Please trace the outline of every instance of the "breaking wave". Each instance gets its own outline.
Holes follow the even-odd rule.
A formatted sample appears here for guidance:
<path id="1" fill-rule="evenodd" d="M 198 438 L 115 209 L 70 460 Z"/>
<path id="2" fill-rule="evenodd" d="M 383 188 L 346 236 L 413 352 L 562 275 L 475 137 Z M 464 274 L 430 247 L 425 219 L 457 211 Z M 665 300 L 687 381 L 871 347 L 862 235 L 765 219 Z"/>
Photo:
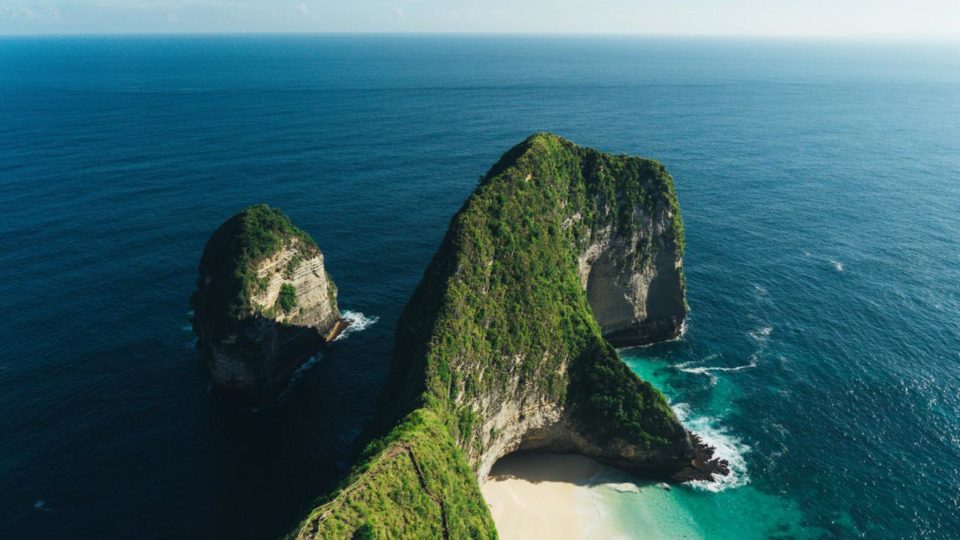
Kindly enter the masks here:
<path id="1" fill-rule="evenodd" d="M 687 362 L 675 365 L 674 367 L 682 372 L 699 375 L 704 375 L 709 377 L 711 386 L 717 383 L 717 378 L 714 372 L 736 372 L 757 367 L 758 363 L 757 357 L 755 354 L 750 357 L 749 363 L 733 367 L 717 366 L 700 366 L 692 365 L 697 362 Z"/>
<path id="2" fill-rule="evenodd" d="M 773 326 L 763 326 L 763 327 L 753 330 L 747 333 L 751 336 L 750 337 L 759 342 L 766 342 L 773 331 Z"/>
<path id="3" fill-rule="evenodd" d="M 803 251 L 804 255 L 808 257 L 812 257 L 820 260 L 829 262 L 837 272 L 844 272 L 845 267 L 843 263 L 837 260 L 832 258 L 815 255 L 808 251 Z"/>
<path id="4" fill-rule="evenodd" d="M 747 364 L 731 367 L 727 367 L 719 366 L 715 367 L 707 366 L 691 366 L 692 362 L 687 362 L 675 365 L 676 368 L 684 372 L 694 374 L 709 374 L 712 372 L 735 372 L 753 368 L 757 366 L 757 359 L 756 355 L 751 355 L 749 362 Z"/>
<path id="5" fill-rule="evenodd" d="M 707 375 L 711 380 L 711 384 L 716 383 L 717 379 L 714 373 L 723 372 L 736 372 L 754 368 L 758 366 L 759 356 L 765 349 L 773 330 L 773 326 L 762 326 L 762 327 L 749 331 L 748 335 L 757 342 L 758 346 L 755 352 L 751 354 L 747 363 L 735 366 L 716 366 L 702 365 L 702 363 L 709 362 L 720 356 L 717 354 L 712 354 L 700 360 L 684 362 L 673 366 L 682 372 L 699 375 Z"/>
<path id="6" fill-rule="evenodd" d="M 689 328 L 688 326 L 689 314 L 688 318 L 681 322 L 680 330 L 677 336 L 673 338 L 661 341 L 658 341 L 642 345 L 637 345 L 623 348 L 617 350 L 636 349 L 643 349 L 660 345 L 667 343 L 679 342 L 684 340 Z"/>
<path id="7" fill-rule="evenodd" d="M 294 371 L 290 376 L 289 385 L 294 385 L 302 378 L 304 373 L 319 363 L 322 357 L 322 356 L 319 352 L 311 357 Z"/>
<path id="8" fill-rule="evenodd" d="M 640 487 L 636 483 L 630 482 L 619 482 L 615 483 L 604 483 L 604 486 L 609 488 L 617 492 L 622 493 L 640 493 Z"/>
<path id="9" fill-rule="evenodd" d="M 284 388 L 276 398 L 275 401 L 265 406 L 253 409 L 254 412 L 259 412 L 273 407 L 278 404 L 285 403 L 290 397 L 292 393 L 306 373 L 313 368 L 318 365 L 323 357 L 322 353 L 318 352 L 310 357 L 301 365 L 292 372 Z"/>
<path id="10" fill-rule="evenodd" d="M 750 451 L 750 447 L 743 443 L 739 438 L 732 434 L 716 418 L 695 416 L 687 403 L 683 403 L 671 405 L 683 425 L 696 434 L 707 444 L 715 449 L 715 456 L 728 462 L 730 469 L 730 474 L 723 476 L 716 476 L 710 481 L 692 481 L 687 484 L 695 488 L 712 492 L 718 492 L 743 486 L 750 482 L 746 464 L 745 455 Z"/>
<path id="11" fill-rule="evenodd" d="M 354 333 L 360 332 L 379 321 L 379 317 L 375 316 L 367 316 L 360 312 L 345 310 L 341 314 L 343 319 L 349 320 L 350 324 L 334 341 L 341 340 Z"/>

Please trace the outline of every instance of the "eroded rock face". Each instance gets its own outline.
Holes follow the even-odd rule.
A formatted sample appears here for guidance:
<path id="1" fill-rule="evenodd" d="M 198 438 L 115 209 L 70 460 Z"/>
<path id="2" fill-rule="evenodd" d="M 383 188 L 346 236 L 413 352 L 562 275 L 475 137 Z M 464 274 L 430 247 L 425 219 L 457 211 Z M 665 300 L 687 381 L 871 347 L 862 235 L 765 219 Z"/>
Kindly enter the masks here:
<path id="1" fill-rule="evenodd" d="M 424 307 L 420 314 L 404 313 L 398 334 L 398 358 L 406 355 L 407 344 L 426 344 L 426 356 L 445 357 L 446 365 L 434 369 L 451 372 L 449 387 L 439 386 L 439 396 L 448 395 L 463 427 L 458 441 L 482 483 L 497 459 L 516 451 L 576 452 L 647 478 L 707 478 L 723 469 L 722 463 L 697 463 L 698 445 L 669 409 L 662 395 L 627 369 L 610 346 L 640 345 L 678 337 L 687 312 L 682 264 L 683 228 L 672 179 L 659 162 L 608 154 L 580 147 L 552 135 L 537 135 L 505 155 L 457 217 L 411 304 Z M 562 321 L 578 308 L 578 297 L 587 299 L 588 310 L 606 341 L 582 335 L 561 346 L 551 343 L 549 336 L 567 331 Z M 448 310 L 427 331 L 408 340 L 404 332 L 432 316 L 435 309 Z M 503 344 L 503 340 L 524 340 L 525 335 L 539 335 L 545 346 L 527 349 Z M 562 274 L 574 271 L 582 291 L 564 289 Z M 546 264 L 555 251 L 573 254 L 577 267 L 567 269 L 564 255 Z M 420 378 L 417 370 L 394 370 L 395 381 L 411 373 Z M 515 313 L 495 329 L 499 311 Z M 557 294 L 546 302 L 544 287 L 556 287 Z M 463 335 L 484 337 L 480 348 Z M 557 326 L 538 320 L 556 316 Z M 486 343 L 501 349 L 490 355 Z M 567 307 L 553 312 L 554 301 Z M 541 275 L 552 275 L 551 280 L 536 281 Z M 410 382 L 395 386 L 419 388 Z M 445 328 L 460 325 L 456 333 Z M 403 402 L 399 394 L 389 401 Z"/>
<path id="2" fill-rule="evenodd" d="M 691 435 L 680 428 L 670 444 L 646 448 L 629 441 L 617 438 L 603 439 L 581 430 L 581 425 L 571 417 L 570 410 L 560 403 L 531 396 L 525 400 L 505 399 L 510 392 L 519 390 L 512 382 L 503 394 L 498 393 L 499 403 L 484 403 L 479 408 L 488 412 L 482 430 L 490 434 L 483 442 L 482 450 L 474 453 L 467 449 L 468 455 L 475 464 L 477 479 L 482 484 L 497 461 L 503 457 L 516 452 L 539 452 L 574 453 L 590 457 L 608 465 L 630 472 L 642 478 L 672 480 L 681 478 L 681 471 L 684 479 L 708 479 L 719 470 L 713 467 L 692 467 L 696 454 Z"/>
<path id="3" fill-rule="evenodd" d="M 682 266 L 683 228 L 672 178 L 661 164 L 650 160 L 595 151 L 550 134 L 536 134 L 508 151 L 490 170 L 451 221 L 444 239 L 398 322 L 391 371 L 371 431 L 372 441 L 342 485 L 305 519 L 295 536 L 306 538 L 350 537 L 370 524 L 384 537 L 492 538 L 497 535 L 479 489 L 497 459 L 516 451 L 576 452 L 650 479 L 693 480 L 727 473 L 726 465 L 680 423 L 664 396 L 620 361 L 614 346 L 647 343 L 677 336 L 686 312 Z"/>
<path id="4" fill-rule="evenodd" d="M 685 283 L 682 273 L 682 256 L 677 248 L 675 227 L 671 208 L 661 206 L 650 211 L 636 208 L 633 220 L 639 225 L 626 237 L 609 224 L 594 233 L 592 242 L 579 256 L 579 273 L 595 317 L 606 339 L 616 347 L 636 346 L 679 337 L 687 311 L 685 299 Z"/>
<path id="5" fill-rule="evenodd" d="M 211 237 L 205 248 L 199 270 L 198 287 L 192 298 L 194 312 L 193 325 L 201 346 L 209 353 L 208 362 L 213 384 L 218 391 L 236 396 L 246 401 L 260 402 L 268 400 L 284 387 L 291 373 L 322 345 L 336 336 L 343 326 L 337 306 L 335 285 L 325 271 L 323 256 L 311 238 L 297 228 L 278 210 L 259 205 L 247 209 L 226 221 Z"/>
<path id="6" fill-rule="evenodd" d="M 587 219 L 581 211 L 574 211 L 563 219 L 563 227 L 577 237 L 577 272 L 595 320 L 607 341 L 616 347 L 636 346 L 679 337 L 687 311 L 682 263 L 683 233 L 674 191 L 663 187 L 673 180 L 656 165 L 653 173 L 637 174 L 628 181 L 612 170 L 618 159 L 587 149 L 576 149 L 582 176 L 588 185 L 610 182 L 617 188 L 612 191 L 587 188 Z M 583 429 L 583 420 L 574 418 L 570 400 L 560 401 L 518 377 L 512 377 L 473 407 L 484 421 L 479 433 L 481 444 L 465 449 L 471 462 L 475 464 L 479 481 L 483 482 L 497 459 L 516 451 L 576 452 L 647 478 L 709 478 L 712 473 L 723 473 L 724 463 L 696 463 L 700 444 L 667 412 L 671 425 L 664 432 L 669 442 L 648 447 L 625 438 L 599 437 Z M 571 358 L 563 358 L 557 370 L 565 374 L 570 368 Z M 633 183 L 644 195 L 628 194 L 623 184 Z M 572 391 L 579 382 L 568 376 Z M 515 363 L 520 366 L 525 359 L 517 358 Z M 565 202 L 564 209 L 574 206 Z"/>

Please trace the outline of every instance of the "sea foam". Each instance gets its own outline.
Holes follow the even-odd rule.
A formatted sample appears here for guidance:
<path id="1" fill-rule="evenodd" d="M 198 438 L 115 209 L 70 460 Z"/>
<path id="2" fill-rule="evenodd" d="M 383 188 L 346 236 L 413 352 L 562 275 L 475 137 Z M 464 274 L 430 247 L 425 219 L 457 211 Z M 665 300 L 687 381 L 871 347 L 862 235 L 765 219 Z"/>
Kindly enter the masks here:
<path id="1" fill-rule="evenodd" d="M 287 402 L 292 393 L 306 373 L 320 363 L 323 357 L 322 353 L 318 352 L 310 357 L 301 365 L 292 372 L 283 390 L 280 392 L 275 401 L 262 407 L 254 408 L 252 412 L 260 412 L 271 408 L 279 404 Z"/>
<path id="2" fill-rule="evenodd" d="M 360 332 L 379 321 L 379 317 L 375 316 L 367 316 L 360 312 L 356 312 L 345 309 L 342 313 L 342 318 L 347 320 L 350 324 L 334 341 L 344 339 L 354 333 Z"/>
<path id="3" fill-rule="evenodd" d="M 753 368 L 757 366 L 757 355 L 751 355 L 748 363 L 742 365 L 730 367 L 718 366 L 713 367 L 709 366 L 690 366 L 694 362 L 689 362 L 678 364 L 674 367 L 684 372 L 694 374 L 708 374 L 712 372 L 735 372 Z"/>
<path id="4" fill-rule="evenodd" d="M 275 402 L 270 404 L 265 407 L 254 409 L 254 413 L 270 408 L 279 403 L 282 403 L 288 400 L 291 394 L 305 374 L 316 366 L 321 363 L 323 356 L 322 352 L 318 352 L 292 372 L 285 387 L 278 396 Z M 350 322 L 349 326 L 333 340 L 337 341 L 352 333 L 359 332 L 376 323 L 380 318 L 375 316 L 367 317 L 363 313 L 344 310 L 341 314 L 343 318 Z"/>
<path id="5" fill-rule="evenodd" d="M 773 326 L 764 326 L 762 327 L 748 332 L 749 336 L 757 341 L 762 343 L 766 343 L 766 342 L 773 331 Z"/>
<path id="6" fill-rule="evenodd" d="M 696 434 L 707 444 L 715 449 L 714 456 L 724 460 L 728 463 L 731 472 L 725 476 L 715 476 L 713 480 L 707 481 L 696 480 L 687 483 L 694 488 L 712 492 L 718 492 L 743 486 L 749 483 L 750 479 L 747 470 L 745 455 L 751 449 L 728 430 L 720 424 L 719 420 L 711 417 L 694 415 L 689 405 L 685 403 L 679 403 L 671 406 L 683 425 Z"/>

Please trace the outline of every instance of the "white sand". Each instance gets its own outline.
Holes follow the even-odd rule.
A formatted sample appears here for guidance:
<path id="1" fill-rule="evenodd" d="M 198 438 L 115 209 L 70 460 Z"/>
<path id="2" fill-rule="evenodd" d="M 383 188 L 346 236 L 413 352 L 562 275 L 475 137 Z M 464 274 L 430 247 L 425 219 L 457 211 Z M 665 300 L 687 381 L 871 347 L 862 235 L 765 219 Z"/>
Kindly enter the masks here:
<path id="1" fill-rule="evenodd" d="M 581 456 L 553 454 L 507 456 L 495 465 L 488 479 L 481 487 L 482 493 L 491 510 L 499 535 L 503 540 L 524 539 L 546 539 L 557 540 L 593 537 L 597 531 L 598 512 L 591 503 L 590 487 L 593 479 L 602 469 L 601 465 L 590 459 Z"/>

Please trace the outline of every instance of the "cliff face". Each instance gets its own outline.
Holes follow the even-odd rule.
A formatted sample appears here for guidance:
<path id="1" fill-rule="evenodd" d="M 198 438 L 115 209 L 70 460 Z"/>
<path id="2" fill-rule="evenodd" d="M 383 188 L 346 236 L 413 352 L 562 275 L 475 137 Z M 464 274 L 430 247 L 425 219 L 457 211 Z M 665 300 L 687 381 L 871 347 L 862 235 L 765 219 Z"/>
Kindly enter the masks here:
<path id="1" fill-rule="evenodd" d="M 193 326 L 202 346 L 209 352 L 208 363 L 215 388 L 250 401 L 264 401 L 282 389 L 292 371 L 320 346 L 334 335 L 341 325 L 336 300 L 336 288 L 324 269 L 322 254 L 309 236 L 297 228 L 282 213 L 263 204 L 247 209 L 227 220 L 210 238 L 202 256 L 196 290 L 191 301 L 194 312 Z"/>
<path id="2" fill-rule="evenodd" d="M 675 210 L 668 204 L 648 209 L 636 208 L 631 220 L 640 224 L 638 228 L 622 231 L 610 224 L 591 230 L 591 243 L 579 254 L 578 263 L 579 274 L 595 317 L 606 339 L 615 346 L 621 347 L 641 345 L 679 337 L 687 311 L 685 300 L 685 282 L 682 272 L 682 253 L 677 241 L 682 241 L 681 223 L 673 218 Z"/>
<path id="3" fill-rule="evenodd" d="M 724 469 L 681 425 L 661 394 L 623 365 L 606 336 L 620 344 L 644 343 L 677 335 L 686 312 L 682 271 L 683 229 L 672 180 L 661 165 L 650 160 L 599 153 L 552 135 L 537 134 L 507 152 L 489 172 L 452 221 L 443 242 L 399 321 L 391 373 L 375 424 L 382 437 L 371 444 L 343 486 L 306 520 L 297 534 L 303 537 L 348 537 L 361 526 L 389 537 L 424 535 L 432 537 L 491 537 L 496 534 L 478 486 L 498 458 L 517 450 L 575 451 L 651 479 L 705 478 Z M 439 514 L 433 529 L 409 529 L 409 523 L 423 524 L 423 516 L 402 501 L 419 497 Z M 456 447 L 455 457 L 443 454 L 443 447 Z"/>

